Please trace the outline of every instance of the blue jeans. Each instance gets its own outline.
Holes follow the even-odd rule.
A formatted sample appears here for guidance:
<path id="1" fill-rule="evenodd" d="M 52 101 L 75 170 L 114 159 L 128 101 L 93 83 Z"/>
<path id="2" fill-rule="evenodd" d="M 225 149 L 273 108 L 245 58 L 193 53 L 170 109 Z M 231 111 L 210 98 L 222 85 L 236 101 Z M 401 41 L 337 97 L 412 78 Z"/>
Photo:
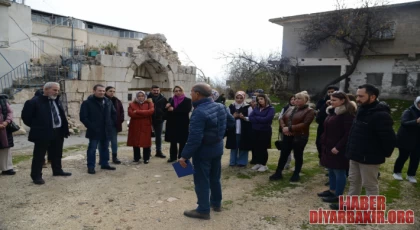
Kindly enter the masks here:
<path id="1" fill-rule="evenodd" d="M 200 213 L 210 213 L 210 204 L 215 207 L 220 207 L 222 198 L 221 178 L 221 156 L 209 159 L 202 159 L 197 157 L 193 157 L 193 163 L 195 172 L 194 177 L 195 190 L 197 197 L 198 201 L 197 202 L 198 206 L 196 211 Z"/>
<path id="2" fill-rule="evenodd" d="M 87 167 L 90 168 L 95 168 L 96 156 L 96 149 L 100 150 L 99 151 L 100 157 L 100 164 L 101 166 L 105 166 L 109 165 L 108 160 L 109 162 L 109 140 L 97 140 L 89 139 L 89 142 L 87 152 Z"/>
<path id="3" fill-rule="evenodd" d="M 247 165 L 248 161 L 248 151 L 246 150 L 241 150 L 239 149 L 240 143 L 241 134 L 236 134 L 236 144 L 237 148 L 235 149 L 231 149 L 230 156 L 230 166 L 239 165 Z M 238 155 L 239 152 L 239 157 Z"/>
<path id="4" fill-rule="evenodd" d="M 347 176 L 346 175 L 346 170 L 336 169 L 329 169 L 329 176 L 330 190 L 336 191 L 335 192 L 336 197 L 343 195 L 344 190 L 345 188 Z"/>
<path id="5" fill-rule="evenodd" d="M 118 142 L 117 138 L 118 134 L 116 130 L 116 128 L 114 128 L 111 134 L 111 145 L 112 155 L 116 157 L 118 152 Z"/>
<path id="6" fill-rule="evenodd" d="M 163 122 L 161 121 L 157 121 L 159 122 L 153 122 L 153 127 L 155 135 L 155 140 L 156 150 L 157 152 L 161 152 L 162 148 L 162 136 Z"/>

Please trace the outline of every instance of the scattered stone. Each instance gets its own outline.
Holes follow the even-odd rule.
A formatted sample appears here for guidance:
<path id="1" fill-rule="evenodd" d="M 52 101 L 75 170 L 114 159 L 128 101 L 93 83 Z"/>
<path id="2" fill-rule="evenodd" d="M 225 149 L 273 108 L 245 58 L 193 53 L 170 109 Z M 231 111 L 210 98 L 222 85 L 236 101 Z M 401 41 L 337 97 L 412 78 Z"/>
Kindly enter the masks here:
<path id="1" fill-rule="evenodd" d="M 153 177 L 157 178 L 161 177 L 161 175 L 156 175 Z"/>
<path id="2" fill-rule="evenodd" d="M 88 204 L 88 202 L 79 202 L 78 205 Z"/>
<path id="3" fill-rule="evenodd" d="M 171 197 L 167 199 L 168 202 L 172 202 L 178 200 L 177 198 Z"/>
<path id="4" fill-rule="evenodd" d="M 160 200 L 159 200 L 155 203 L 162 204 L 164 202 Z"/>
<path id="5" fill-rule="evenodd" d="M 84 158 L 84 156 L 80 154 L 77 155 L 69 156 L 68 156 L 62 159 L 62 161 L 73 160 L 83 160 Z"/>
<path id="6" fill-rule="evenodd" d="M 107 200 L 110 202 L 111 202 L 115 201 L 112 199 Z"/>
<path id="7" fill-rule="evenodd" d="M 160 181 L 158 181 L 155 183 L 159 184 L 162 182 Z"/>

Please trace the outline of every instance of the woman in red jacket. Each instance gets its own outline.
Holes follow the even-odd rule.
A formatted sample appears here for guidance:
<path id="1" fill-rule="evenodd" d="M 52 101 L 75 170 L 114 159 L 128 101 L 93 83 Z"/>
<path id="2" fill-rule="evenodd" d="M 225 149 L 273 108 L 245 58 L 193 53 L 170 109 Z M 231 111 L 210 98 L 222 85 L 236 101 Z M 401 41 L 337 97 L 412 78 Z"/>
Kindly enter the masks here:
<path id="1" fill-rule="evenodd" d="M 348 97 L 344 92 L 337 91 L 331 94 L 330 105 L 327 109 L 328 116 L 324 122 L 324 131 L 321 137 L 322 150 L 321 161 L 322 165 L 329 169 L 329 177 L 330 189 L 318 194 L 318 196 L 321 197 L 324 202 L 334 203 L 338 202 L 338 197 L 343 194 L 346 183 L 346 172 L 349 168 L 349 161 L 345 156 L 347 142 L 349 134 L 356 112 L 356 106 L 354 102 L 350 101 Z"/>
<path id="2" fill-rule="evenodd" d="M 140 158 L 141 160 L 140 150 L 141 146 L 143 149 L 143 159 L 145 164 L 149 163 L 152 141 L 151 142 L 152 122 L 152 116 L 154 112 L 154 105 L 151 99 L 146 100 L 146 95 L 144 91 L 139 91 L 136 95 L 135 100 L 129 104 L 128 113 L 130 118 L 128 137 L 127 146 L 132 146 L 134 153 L 134 162 L 139 162 Z"/>

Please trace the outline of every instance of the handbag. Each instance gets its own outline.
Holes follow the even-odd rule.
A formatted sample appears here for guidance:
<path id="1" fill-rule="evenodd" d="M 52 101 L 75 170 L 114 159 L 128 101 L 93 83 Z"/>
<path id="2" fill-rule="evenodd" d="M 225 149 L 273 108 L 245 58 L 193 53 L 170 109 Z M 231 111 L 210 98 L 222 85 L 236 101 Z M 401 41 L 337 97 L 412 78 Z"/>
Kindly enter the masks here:
<path id="1" fill-rule="evenodd" d="M 14 132 L 18 131 L 19 129 L 20 131 L 20 127 L 13 121 L 11 123 L 7 125 L 6 130 L 13 133 Z"/>
<path id="2" fill-rule="evenodd" d="M 283 140 L 280 139 L 280 130 L 279 128 L 278 138 L 279 139 L 275 141 L 275 145 L 277 149 L 281 151 L 283 146 Z"/>
<path id="3" fill-rule="evenodd" d="M 17 131 L 20 130 L 20 127 L 13 121 L 6 126 L 6 131 L 11 132 L 13 132 L 12 133 Z M 2 113 L 4 120 L 7 116 L 7 101 L 5 100 L 1 100 L 0 104 L 2 109 Z"/>

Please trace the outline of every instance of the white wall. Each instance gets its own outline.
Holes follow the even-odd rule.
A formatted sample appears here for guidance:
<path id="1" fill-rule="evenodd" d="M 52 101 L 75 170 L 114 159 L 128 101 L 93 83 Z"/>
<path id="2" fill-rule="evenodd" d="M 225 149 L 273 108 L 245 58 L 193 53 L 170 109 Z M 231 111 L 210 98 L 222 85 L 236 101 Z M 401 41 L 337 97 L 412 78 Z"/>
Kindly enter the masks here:
<path id="1" fill-rule="evenodd" d="M 30 41 L 27 37 L 32 35 L 32 28 L 31 11 L 30 7 L 22 4 L 12 3 L 11 7 L 9 7 L 9 17 L 13 18 L 16 22 L 9 18 L 9 43 L 11 48 L 18 49 L 22 50 L 30 54 L 31 50 L 31 46 Z"/>

